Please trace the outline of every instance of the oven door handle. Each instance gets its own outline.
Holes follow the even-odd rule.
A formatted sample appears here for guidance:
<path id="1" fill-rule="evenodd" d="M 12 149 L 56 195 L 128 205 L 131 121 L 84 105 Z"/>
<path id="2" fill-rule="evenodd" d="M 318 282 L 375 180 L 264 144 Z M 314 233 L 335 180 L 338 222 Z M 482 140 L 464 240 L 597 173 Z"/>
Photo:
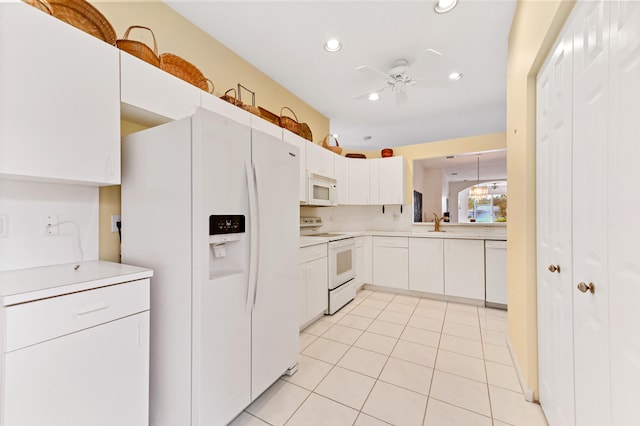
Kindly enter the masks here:
<path id="1" fill-rule="evenodd" d="M 329 244 L 329 248 L 340 248 L 348 246 L 353 246 L 355 249 L 355 238 L 345 238 L 347 239 L 343 239 L 335 241 L 330 241 Z"/>

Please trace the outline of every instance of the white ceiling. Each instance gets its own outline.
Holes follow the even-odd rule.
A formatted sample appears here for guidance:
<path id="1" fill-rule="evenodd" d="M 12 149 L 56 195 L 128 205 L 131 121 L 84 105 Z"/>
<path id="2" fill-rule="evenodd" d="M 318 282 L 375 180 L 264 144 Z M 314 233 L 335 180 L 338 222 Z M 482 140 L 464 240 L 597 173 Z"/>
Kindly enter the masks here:
<path id="1" fill-rule="evenodd" d="M 453 11 L 440 15 L 433 12 L 434 0 L 350 1 L 317 0 L 267 1 L 165 0 L 171 7 L 330 119 L 332 133 L 337 133 L 342 147 L 371 150 L 502 131 L 506 128 L 506 65 L 508 35 L 517 0 L 461 0 Z M 394 94 L 388 89 L 382 92 L 382 98 L 375 102 L 355 97 L 385 86 L 384 77 L 365 70 L 356 71 L 356 66 L 365 65 L 387 73 L 396 59 L 407 59 L 411 67 L 409 72 L 419 83 L 407 88 L 407 104 L 397 105 Z M 341 39 L 343 50 L 332 54 L 325 51 L 323 45 L 331 36 Z M 459 82 L 450 82 L 447 77 L 452 70 L 461 72 L 465 75 Z M 424 52 L 430 48 L 441 52 L 442 56 Z"/>
<path id="2" fill-rule="evenodd" d="M 426 169 L 441 169 L 446 177 L 447 181 L 467 181 L 476 182 L 478 179 L 478 155 L 480 155 L 479 170 L 479 181 L 506 180 L 507 176 L 507 171 L 506 150 L 496 150 L 494 151 L 488 151 L 443 157 L 437 157 L 414 160 L 414 168 L 419 167 Z"/>

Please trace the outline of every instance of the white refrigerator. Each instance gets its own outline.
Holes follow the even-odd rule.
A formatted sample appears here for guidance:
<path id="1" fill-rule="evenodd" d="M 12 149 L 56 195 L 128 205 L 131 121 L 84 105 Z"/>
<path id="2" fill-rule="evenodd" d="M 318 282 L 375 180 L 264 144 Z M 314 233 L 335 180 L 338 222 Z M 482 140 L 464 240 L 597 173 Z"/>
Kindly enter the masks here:
<path id="1" fill-rule="evenodd" d="M 198 109 L 193 116 L 129 135 L 123 139 L 122 216 L 122 262 L 152 267 L 155 272 L 151 287 L 150 382 L 150 426 L 206 426 L 227 424 L 283 374 L 295 372 L 298 355 L 297 307 L 299 210 L 298 191 L 298 148 L 283 141 L 207 110 Z"/>

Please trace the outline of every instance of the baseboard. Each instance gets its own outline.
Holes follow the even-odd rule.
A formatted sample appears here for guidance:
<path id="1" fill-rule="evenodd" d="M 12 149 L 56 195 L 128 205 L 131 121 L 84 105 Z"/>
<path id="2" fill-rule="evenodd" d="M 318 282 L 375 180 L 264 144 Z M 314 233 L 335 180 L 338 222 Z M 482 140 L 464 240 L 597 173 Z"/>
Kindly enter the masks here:
<path id="1" fill-rule="evenodd" d="M 526 401 L 533 402 L 538 402 L 534 400 L 534 391 L 528 387 L 525 379 L 519 364 L 517 356 L 515 355 L 515 351 L 510 340 L 509 336 L 506 337 L 507 346 L 515 368 L 517 373 L 518 378 L 521 388 L 524 397 Z"/>

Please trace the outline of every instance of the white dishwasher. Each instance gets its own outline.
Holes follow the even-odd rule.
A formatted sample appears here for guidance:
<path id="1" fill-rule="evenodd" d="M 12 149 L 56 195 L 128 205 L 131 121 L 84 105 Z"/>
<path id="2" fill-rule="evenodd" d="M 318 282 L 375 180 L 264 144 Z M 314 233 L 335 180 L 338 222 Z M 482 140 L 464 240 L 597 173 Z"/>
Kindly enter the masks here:
<path id="1" fill-rule="evenodd" d="M 486 287 L 485 306 L 492 307 L 507 309 L 507 241 L 501 240 L 485 240 L 485 277 Z"/>

